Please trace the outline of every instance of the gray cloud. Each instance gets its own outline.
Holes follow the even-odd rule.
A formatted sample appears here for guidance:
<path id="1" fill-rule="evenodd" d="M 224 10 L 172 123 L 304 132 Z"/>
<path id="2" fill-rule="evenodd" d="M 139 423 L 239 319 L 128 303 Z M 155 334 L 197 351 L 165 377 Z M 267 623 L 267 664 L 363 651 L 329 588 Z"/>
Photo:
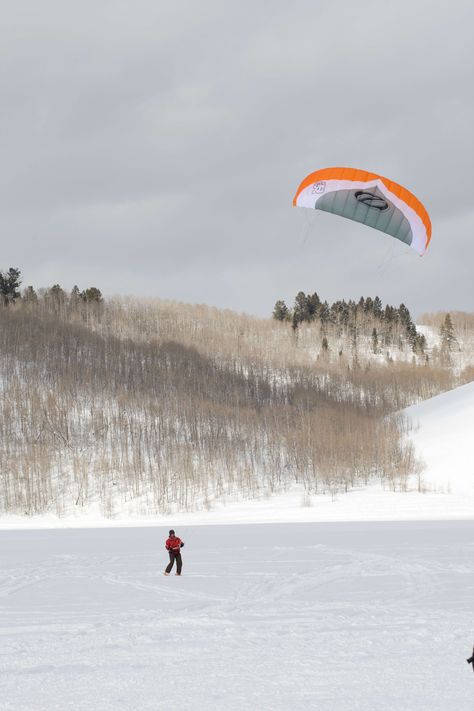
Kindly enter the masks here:
<path id="1" fill-rule="evenodd" d="M 268 315 L 277 297 L 291 300 L 300 288 L 333 299 L 378 293 L 384 301 L 407 303 L 414 312 L 443 308 L 472 310 L 474 293 L 469 266 L 474 259 L 472 189 L 474 104 L 471 36 L 474 12 L 471 1 L 442 4 L 402 0 L 396 4 L 335 2 L 253 3 L 113 1 L 75 4 L 49 1 L 13 3 L 4 13 L 0 25 L 0 224 L 3 236 L 1 266 L 20 266 L 27 284 L 97 285 L 107 293 L 132 293 L 206 303 Z M 308 173 L 326 165 L 350 165 L 378 172 L 406 185 L 426 204 L 433 221 L 433 243 L 424 258 L 378 232 L 328 215 L 290 208 L 298 182 Z"/>

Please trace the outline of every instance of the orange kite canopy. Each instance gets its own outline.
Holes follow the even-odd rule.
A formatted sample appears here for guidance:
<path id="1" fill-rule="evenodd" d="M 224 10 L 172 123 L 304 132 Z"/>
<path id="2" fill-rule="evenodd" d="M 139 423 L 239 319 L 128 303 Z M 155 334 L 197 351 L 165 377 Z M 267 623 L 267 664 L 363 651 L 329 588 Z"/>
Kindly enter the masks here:
<path id="1" fill-rule="evenodd" d="M 293 200 L 294 206 L 323 210 L 367 225 L 388 234 L 412 247 L 418 254 L 424 255 L 431 238 L 431 221 L 423 204 L 406 188 L 387 178 L 377 174 L 354 168 L 331 167 L 319 170 L 308 175 L 300 184 Z"/>

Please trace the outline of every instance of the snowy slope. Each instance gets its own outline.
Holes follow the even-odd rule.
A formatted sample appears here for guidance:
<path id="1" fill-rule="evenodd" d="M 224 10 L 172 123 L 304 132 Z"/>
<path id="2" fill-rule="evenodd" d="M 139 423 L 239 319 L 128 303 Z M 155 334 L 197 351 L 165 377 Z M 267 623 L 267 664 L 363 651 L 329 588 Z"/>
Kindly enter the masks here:
<path id="1" fill-rule="evenodd" d="M 424 483 L 432 490 L 474 496 L 474 382 L 437 396 L 405 410 L 405 414 L 411 419 L 415 430 L 412 438 L 416 448 L 417 455 L 423 460 L 426 467 L 423 476 Z"/>

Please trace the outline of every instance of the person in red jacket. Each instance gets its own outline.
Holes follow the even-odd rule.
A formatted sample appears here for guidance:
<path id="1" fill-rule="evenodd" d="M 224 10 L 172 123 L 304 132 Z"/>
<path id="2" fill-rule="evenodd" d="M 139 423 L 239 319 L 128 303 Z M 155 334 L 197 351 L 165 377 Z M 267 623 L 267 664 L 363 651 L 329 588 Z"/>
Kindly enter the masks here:
<path id="1" fill-rule="evenodd" d="M 169 575 L 173 567 L 175 560 L 177 565 L 177 570 L 176 575 L 180 577 L 182 568 L 181 548 L 184 546 L 184 542 L 180 538 L 176 536 L 174 530 L 169 530 L 169 537 L 164 544 L 169 553 L 170 561 L 163 575 Z"/>

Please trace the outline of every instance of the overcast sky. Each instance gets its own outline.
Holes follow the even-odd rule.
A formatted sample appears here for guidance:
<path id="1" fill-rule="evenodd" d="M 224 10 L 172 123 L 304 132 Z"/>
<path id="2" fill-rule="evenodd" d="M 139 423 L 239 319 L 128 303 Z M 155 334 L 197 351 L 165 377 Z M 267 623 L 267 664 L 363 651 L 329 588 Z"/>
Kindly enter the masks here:
<path id="1" fill-rule="evenodd" d="M 268 316 L 279 297 L 291 304 L 297 291 L 315 292 L 329 300 L 379 294 L 385 304 L 405 302 L 415 316 L 426 310 L 474 310 L 474 5 L 472 0 L 430 1 L 330 0 L 256 2 L 131 0 L 49 0 L 8 3 L 2 0 L 0 22 L 0 268 L 20 267 L 25 286 L 99 287 L 106 295 L 135 294 L 224 307 Z M 433 224 L 432 244 L 424 257 L 383 233 L 323 212 L 292 208 L 292 198 L 300 181 L 313 170 L 338 165 L 362 168 L 385 175 L 409 188 L 426 206 Z"/>

